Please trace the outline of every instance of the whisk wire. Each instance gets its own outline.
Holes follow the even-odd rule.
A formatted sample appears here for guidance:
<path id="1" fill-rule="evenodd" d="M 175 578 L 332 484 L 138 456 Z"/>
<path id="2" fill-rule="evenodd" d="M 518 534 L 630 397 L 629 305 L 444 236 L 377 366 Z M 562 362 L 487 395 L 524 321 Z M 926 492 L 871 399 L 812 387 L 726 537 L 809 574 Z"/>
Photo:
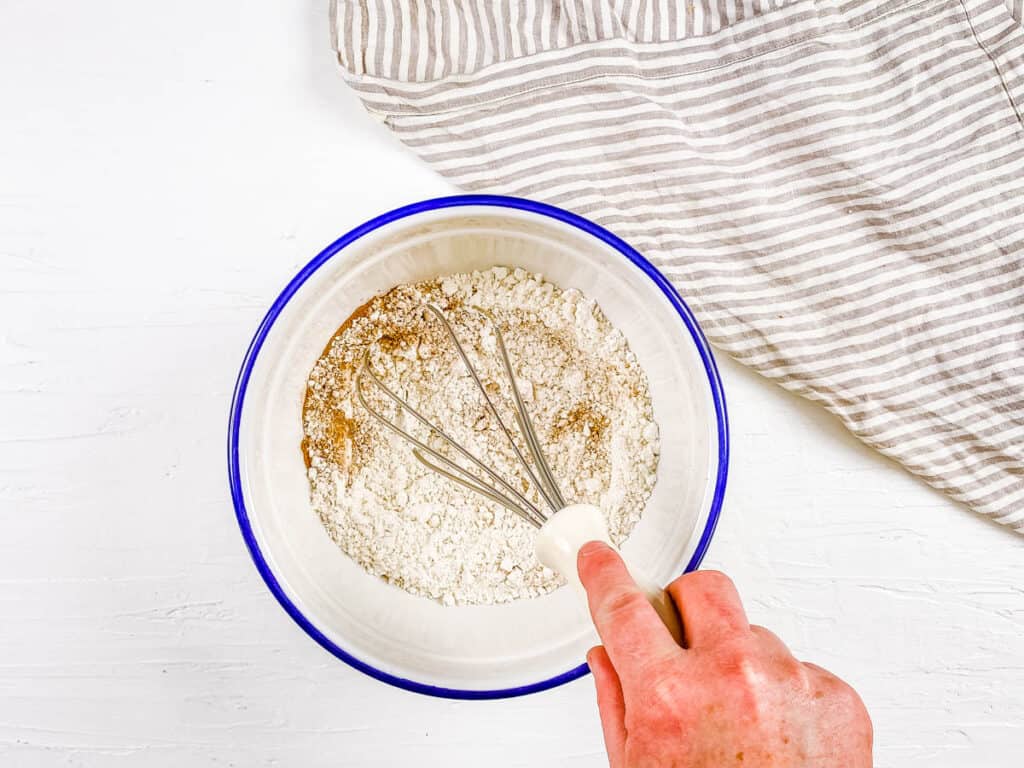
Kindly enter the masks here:
<path id="1" fill-rule="evenodd" d="M 433 305 L 427 303 L 425 307 L 441 322 L 467 370 L 478 388 L 490 412 L 497 422 L 531 481 L 550 508 L 553 513 L 565 506 L 561 501 L 561 496 L 540 451 L 536 436 L 519 392 L 501 332 L 493 318 L 483 310 L 475 310 L 490 321 L 495 334 L 503 365 L 511 385 L 517 420 L 530 453 L 544 478 L 539 478 L 519 448 L 512 434 L 502 419 L 493 403 L 452 326 L 441 310 Z"/>
<path id="2" fill-rule="evenodd" d="M 542 526 L 548 518 L 539 508 L 509 482 L 388 387 L 370 368 L 368 350 L 355 379 L 355 390 L 359 403 L 378 422 L 413 446 L 413 455 L 422 465 L 451 481 L 508 509 L 532 525 Z M 533 463 L 533 467 L 518 446 L 515 438 L 501 417 L 453 327 L 440 309 L 428 303 L 422 307 L 441 323 L 464 365 L 536 491 L 553 513 L 567 506 L 545 456 L 519 389 L 504 339 L 495 319 L 484 310 L 473 309 L 491 322 L 503 369 L 509 380 L 514 408 L 513 415 Z M 483 473 L 491 482 L 486 482 L 468 469 L 416 437 L 370 405 L 363 391 L 363 376 L 368 376 L 377 388 L 401 410 L 405 411 Z"/>
<path id="3" fill-rule="evenodd" d="M 439 462 L 464 474 L 469 474 L 464 469 L 387 418 L 368 403 L 362 390 L 362 376 L 369 376 L 377 387 L 391 400 L 409 413 L 424 426 L 431 431 L 509 492 L 529 511 L 526 515 L 521 509 L 520 514 L 525 517 L 531 516 L 540 522 L 529 520 L 537 525 L 542 524 L 545 518 L 537 507 L 503 478 L 439 427 L 428 420 L 407 402 L 384 384 L 369 367 L 367 354 L 356 378 L 355 387 L 357 398 L 364 409 L 378 422 Z"/>
<path id="4" fill-rule="evenodd" d="M 501 505 L 518 515 L 528 522 L 539 527 L 545 522 L 543 518 L 534 518 L 532 512 L 524 515 L 524 510 L 507 497 L 482 483 L 472 475 L 448 460 L 444 460 L 445 464 L 465 474 L 461 476 L 442 467 L 434 464 L 424 456 L 418 448 L 413 450 L 413 455 L 424 466 L 453 482 Z"/>
<path id="5" fill-rule="evenodd" d="M 542 450 L 530 417 L 521 396 L 502 334 L 495 322 L 494 331 L 500 356 L 511 386 L 517 423 L 527 443 L 527 446 L 536 465 L 548 487 L 548 492 L 554 500 L 553 511 L 556 512 L 566 506 L 560 490 Z"/>

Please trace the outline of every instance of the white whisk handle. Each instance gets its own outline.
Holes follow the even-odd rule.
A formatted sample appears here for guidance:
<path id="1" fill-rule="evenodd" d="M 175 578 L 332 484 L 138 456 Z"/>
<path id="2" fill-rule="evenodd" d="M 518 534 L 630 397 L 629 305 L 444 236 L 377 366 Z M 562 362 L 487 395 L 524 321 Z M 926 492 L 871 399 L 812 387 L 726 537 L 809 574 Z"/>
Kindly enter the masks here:
<path id="1" fill-rule="evenodd" d="M 578 577 L 577 564 L 577 555 L 580 548 L 589 541 L 601 541 L 615 548 L 610 539 L 603 516 L 597 507 L 584 504 L 569 505 L 554 514 L 539 530 L 536 541 L 536 551 L 538 559 L 542 564 L 563 575 L 586 603 L 586 593 Z M 665 590 L 634 565 L 626 561 L 627 569 L 676 641 L 681 644 L 683 635 L 680 618 L 672 600 Z"/>

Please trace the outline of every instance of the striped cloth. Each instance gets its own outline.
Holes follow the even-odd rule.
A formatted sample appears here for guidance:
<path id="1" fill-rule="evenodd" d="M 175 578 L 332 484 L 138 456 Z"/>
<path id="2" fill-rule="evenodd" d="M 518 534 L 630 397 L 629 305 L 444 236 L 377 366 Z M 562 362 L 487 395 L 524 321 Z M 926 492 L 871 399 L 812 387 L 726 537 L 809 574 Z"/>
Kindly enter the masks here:
<path id="1" fill-rule="evenodd" d="M 465 189 L 525 196 L 562 206 L 600 222 L 645 253 L 679 288 L 717 347 L 786 388 L 826 406 L 859 438 L 979 513 L 1024 532 L 1024 34 L 1024 0 L 334 0 L 332 27 L 344 74 L 370 111 L 434 168 Z"/>

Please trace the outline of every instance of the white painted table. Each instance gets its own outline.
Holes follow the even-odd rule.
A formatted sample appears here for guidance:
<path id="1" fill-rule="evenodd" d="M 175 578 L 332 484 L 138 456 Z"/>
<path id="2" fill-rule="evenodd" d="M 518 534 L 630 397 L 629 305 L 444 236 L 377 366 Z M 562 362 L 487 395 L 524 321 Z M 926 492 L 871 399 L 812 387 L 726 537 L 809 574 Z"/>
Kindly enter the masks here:
<path id="1" fill-rule="evenodd" d="M 324 245 L 357 223 L 398 204 L 452 191 L 364 114 L 337 76 L 327 42 L 325 2 L 46 3 L 4 0 L 0 22 L 0 766 L 601 766 L 604 761 L 590 678 L 544 694 L 497 703 L 439 701 L 388 688 L 335 661 L 294 626 L 264 588 L 236 530 L 225 478 L 225 418 L 238 363 L 261 314 L 286 280 Z M 722 360 L 735 445 L 727 507 L 708 561 L 735 577 L 754 621 L 770 625 L 800 654 L 834 670 L 860 689 L 874 717 L 879 767 L 1020 766 L 1024 737 L 1024 539 L 974 517 L 861 446 L 826 414 Z"/>

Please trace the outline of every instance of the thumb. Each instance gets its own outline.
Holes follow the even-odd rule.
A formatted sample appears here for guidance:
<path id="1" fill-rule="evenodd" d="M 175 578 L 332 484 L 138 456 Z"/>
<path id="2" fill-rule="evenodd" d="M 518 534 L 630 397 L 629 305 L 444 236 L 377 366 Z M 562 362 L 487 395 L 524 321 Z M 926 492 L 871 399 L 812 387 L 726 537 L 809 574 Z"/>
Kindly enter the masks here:
<path id="1" fill-rule="evenodd" d="M 626 738 L 624 697 L 620 681 L 608 655 L 603 646 L 596 646 L 587 654 L 587 661 L 593 674 L 597 691 L 597 700 L 606 749 L 609 759 L 610 768 L 625 768 L 625 744 Z"/>

